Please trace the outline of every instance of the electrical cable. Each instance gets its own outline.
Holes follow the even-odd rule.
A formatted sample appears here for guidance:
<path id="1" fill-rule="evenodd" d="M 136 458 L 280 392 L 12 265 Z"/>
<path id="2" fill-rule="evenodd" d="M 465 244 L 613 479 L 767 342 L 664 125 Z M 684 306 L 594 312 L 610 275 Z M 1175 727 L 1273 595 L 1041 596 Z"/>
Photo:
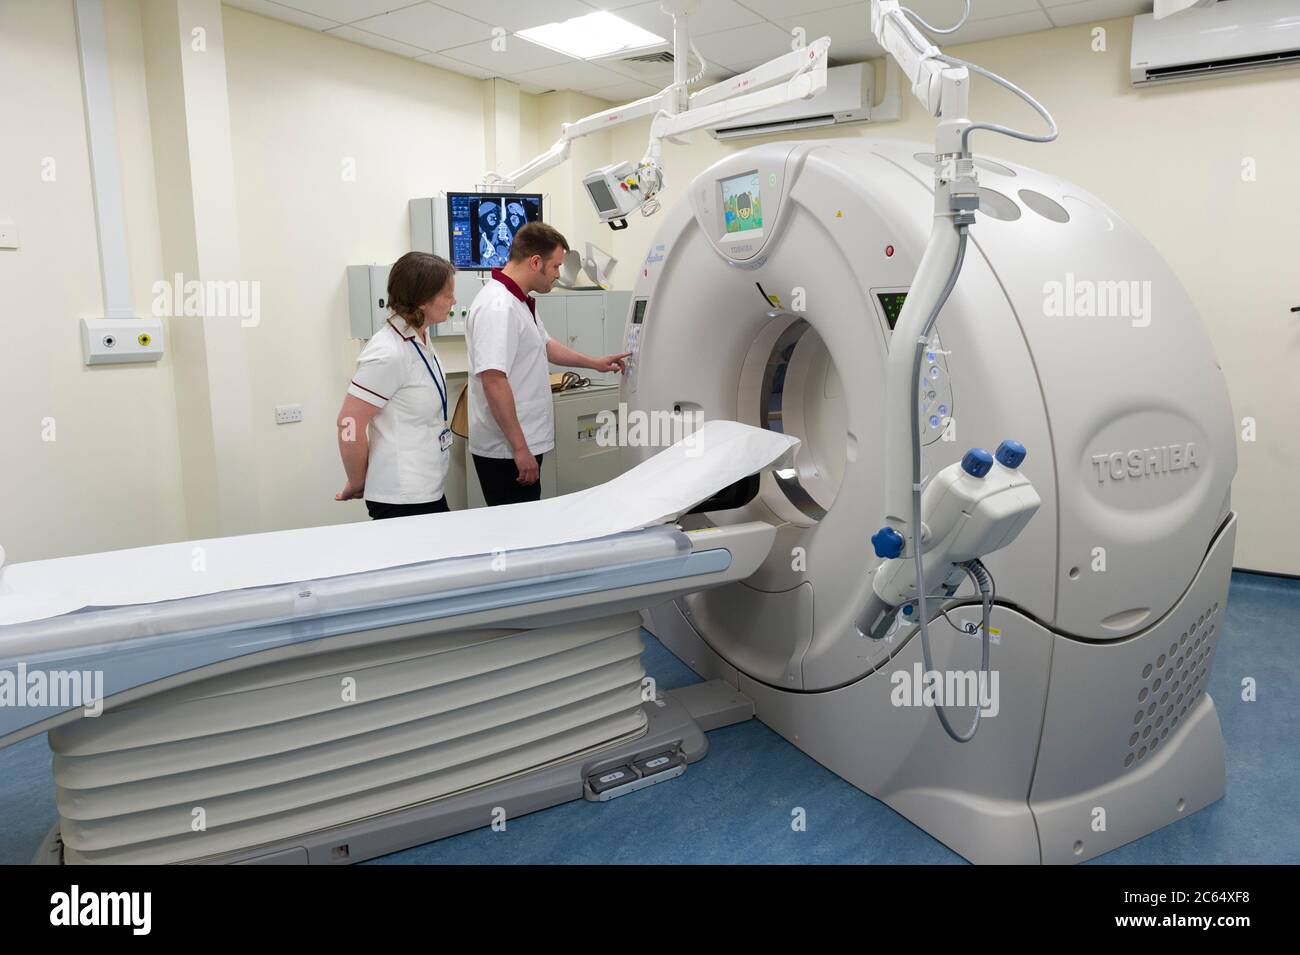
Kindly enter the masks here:
<path id="1" fill-rule="evenodd" d="M 924 566 L 921 542 L 922 516 L 922 471 L 920 425 L 920 404 L 917 398 L 924 355 L 930 334 L 941 310 L 946 303 L 955 285 L 964 262 L 968 238 L 968 225 L 957 225 L 959 239 L 955 261 L 940 295 L 936 301 L 917 340 L 908 399 L 910 407 L 911 439 L 912 527 L 913 557 L 918 595 L 916 602 L 923 654 L 927 673 L 933 670 L 929 633 L 929 616 L 926 603 Z M 959 734 L 952 726 L 942 705 L 936 707 L 936 712 L 944 729 L 955 742 L 968 742 L 973 738 L 978 725 L 978 709 L 975 722 L 966 734 Z M 988 649 L 987 616 L 989 607 L 985 598 L 984 667 L 987 671 Z"/>
<path id="2" fill-rule="evenodd" d="M 938 54 L 937 59 L 950 65 L 963 67 L 985 77 L 1002 86 L 1025 101 L 1042 117 L 1049 127 L 1049 132 L 1045 135 L 1037 135 L 992 123 L 974 123 L 962 130 L 961 149 L 964 155 L 969 153 L 968 139 L 971 133 L 981 129 L 1005 135 L 1028 142 L 1043 143 L 1051 142 L 1057 139 L 1059 132 L 1056 122 L 1048 110 L 1030 94 L 1015 84 L 1001 76 L 970 62 L 943 54 Z"/>
<path id="3" fill-rule="evenodd" d="M 693 39 L 688 41 L 691 52 L 694 54 L 699 64 L 699 68 L 698 72 L 688 79 L 686 83 L 688 87 L 700 81 L 704 76 L 708 68 L 708 62 L 698 49 Z"/>
<path id="4" fill-rule="evenodd" d="M 933 26 L 924 20 L 919 14 L 907 7 L 900 6 L 899 10 L 914 21 L 921 27 L 930 32 L 938 34 L 951 34 L 963 27 L 971 15 L 971 0 L 965 0 L 965 8 L 964 13 L 957 24 L 949 28 L 941 28 Z"/>

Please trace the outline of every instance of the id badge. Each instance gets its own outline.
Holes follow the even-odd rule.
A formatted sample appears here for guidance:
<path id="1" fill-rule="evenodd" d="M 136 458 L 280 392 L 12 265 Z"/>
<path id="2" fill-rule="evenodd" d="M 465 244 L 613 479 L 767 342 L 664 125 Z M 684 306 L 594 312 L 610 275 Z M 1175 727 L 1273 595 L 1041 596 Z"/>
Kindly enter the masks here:
<path id="1" fill-rule="evenodd" d="M 449 427 L 445 427 L 442 431 L 439 436 L 440 449 L 445 452 L 451 448 L 452 444 L 452 433 Z"/>

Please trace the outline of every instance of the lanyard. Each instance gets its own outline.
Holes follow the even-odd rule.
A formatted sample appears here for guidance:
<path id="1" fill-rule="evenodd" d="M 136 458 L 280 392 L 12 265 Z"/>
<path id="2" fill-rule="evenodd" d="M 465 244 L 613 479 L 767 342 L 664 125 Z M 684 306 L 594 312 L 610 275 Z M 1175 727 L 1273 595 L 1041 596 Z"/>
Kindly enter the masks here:
<path id="1" fill-rule="evenodd" d="M 416 340 L 412 338 L 410 340 L 432 378 L 440 396 L 444 423 L 448 422 L 448 403 L 445 385 L 439 381 L 439 376 L 443 373 L 435 352 L 434 360 L 438 365 L 438 374 L 436 375 Z M 444 375 L 441 382 L 446 382 Z"/>

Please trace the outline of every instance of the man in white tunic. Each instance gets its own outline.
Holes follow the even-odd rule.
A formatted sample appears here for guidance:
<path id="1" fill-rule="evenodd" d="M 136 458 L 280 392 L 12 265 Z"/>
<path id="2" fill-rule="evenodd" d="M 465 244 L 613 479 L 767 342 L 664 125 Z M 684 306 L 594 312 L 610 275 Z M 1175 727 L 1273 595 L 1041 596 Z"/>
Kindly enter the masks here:
<path id="1" fill-rule="evenodd" d="M 557 281 L 568 245 L 562 234 L 549 225 L 537 221 L 523 226 L 513 239 L 508 260 L 474 298 L 467 321 L 466 340 L 469 374 L 469 446 L 486 503 L 490 506 L 540 499 L 540 463 L 543 454 L 554 449 L 554 420 L 548 363 L 589 369 L 599 372 L 623 371 L 628 353 L 591 358 L 552 339 L 536 316 L 536 305 L 531 293 L 548 293 Z"/>

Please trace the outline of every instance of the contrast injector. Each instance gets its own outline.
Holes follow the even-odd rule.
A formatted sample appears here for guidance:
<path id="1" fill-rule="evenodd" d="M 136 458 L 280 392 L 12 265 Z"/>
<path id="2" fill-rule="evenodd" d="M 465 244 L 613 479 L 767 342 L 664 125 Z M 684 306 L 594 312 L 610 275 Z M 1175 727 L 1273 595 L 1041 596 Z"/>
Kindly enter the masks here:
<path id="1" fill-rule="evenodd" d="M 920 545 L 924 556 L 925 594 L 952 595 L 966 575 L 961 566 L 1005 547 L 1013 542 L 1041 505 L 1041 498 L 1020 468 L 1028 452 L 1018 440 L 1004 440 L 993 454 L 982 448 L 971 448 L 960 461 L 942 469 L 923 491 Z M 877 556 L 885 559 L 872 578 L 874 595 L 858 625 L 863 634 L 878 639 L 886 636 L 901 608 L 904 620 L 916 618 L 913 608 L 918 600 L 916 565 L 901 533 L 887 524 L 870 538 Z"/>

